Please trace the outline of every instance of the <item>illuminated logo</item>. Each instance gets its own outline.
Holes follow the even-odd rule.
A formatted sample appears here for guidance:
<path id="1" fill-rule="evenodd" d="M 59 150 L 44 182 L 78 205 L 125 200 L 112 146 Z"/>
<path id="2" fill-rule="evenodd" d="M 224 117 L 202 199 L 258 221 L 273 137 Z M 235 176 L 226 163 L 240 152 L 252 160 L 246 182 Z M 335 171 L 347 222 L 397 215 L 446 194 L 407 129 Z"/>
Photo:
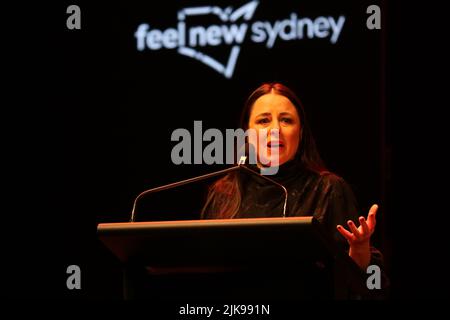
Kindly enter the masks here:
<path id="1" fill-rule="evenodd" d="M 330 16 L 326 17 L 322 16 L 314 18 L 300 17 L 295 13 L 291 13 L 289 18 L 273 22 L 265 21 L 257 21 L 249 24 L 259 4 L 259 1 L 252 1 L 234 10 L 230 7 L 222 8 L 215 6 L 206 6 L 183 8 L 178 13 L 178 23 L 176 28 L 168 28 L 164 30 L 153 28 L 147 23 L 143 23 L 138 26 L 135 35 L 138 51 L 168 49 L 177 49 L 178 53 L 200 61 L 223 75 L 227 78 L 231 78 L 234 72 L 242 44 L 246 39 L 247 31 L 251 30 L 250 40 L 255 43 L 265 43 L 267 48 L 272 49 L 278 39 L 285 41 L 319 38 L 328 38 L 333 45 L 337 42 L 345 21 L 345 16 L 340 16 L 336 19 Z M 220 20 L 222 24 L 213 24 L 206 26 L 196 26 L 187 27 L 187 17 L 213 15 Z M 209 55 L 201 51 L 204 47 L 231 46 L 228 58 L 221 62 Z"/>

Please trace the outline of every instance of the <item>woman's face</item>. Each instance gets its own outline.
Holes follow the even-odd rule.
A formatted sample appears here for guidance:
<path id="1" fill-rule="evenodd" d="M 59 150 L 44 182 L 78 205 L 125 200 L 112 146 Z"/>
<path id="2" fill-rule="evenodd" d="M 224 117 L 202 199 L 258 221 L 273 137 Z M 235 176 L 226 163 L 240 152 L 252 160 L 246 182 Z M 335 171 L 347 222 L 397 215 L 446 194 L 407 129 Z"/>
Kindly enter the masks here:
<path id="1" fill-rule="evenodd" d="M 300 143 L 300 134 L 301 130 L 300 119 L 297 110 L 290 100 L 284 96 L 271 92 L 260 97 L 256 100 L 252 107 L 249 119 L 249 129 L 255 129 L 258 133 L 258 140 L 253 142 L 251 137 L 249 142 L 254 145 L 257 151 L 259 162 L 270 165 L 277 164 L 281 165 L 294 158 Z M 266 162 L 261 162 L 262 158 Z"/>

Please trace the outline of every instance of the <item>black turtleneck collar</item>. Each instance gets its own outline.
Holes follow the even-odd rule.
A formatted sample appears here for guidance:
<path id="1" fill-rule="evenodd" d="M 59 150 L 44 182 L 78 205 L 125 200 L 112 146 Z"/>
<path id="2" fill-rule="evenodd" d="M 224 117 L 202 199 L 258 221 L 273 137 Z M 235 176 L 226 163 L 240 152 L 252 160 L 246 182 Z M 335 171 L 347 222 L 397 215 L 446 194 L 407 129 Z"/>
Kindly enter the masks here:
<path id="1" fill-rule="evenodd" d="M 270 175 L 265 175 L 266 177 L 271 179 L 283 185 L 289 185 L 293 182 L 297 180 L 305 171 L 305 169 L 297 159 L 293 159 L 279 166 L 276 174 Z M 256 182 L 261 184 L 265 184 L 269 183 L 266 180 L 262 179 L 255 175 L 252 175 L 252 179 Z M 265 170 L 260 168 L 255 165 L 249 165 L 250 169 L 259 173 L 263 174 Z"/>

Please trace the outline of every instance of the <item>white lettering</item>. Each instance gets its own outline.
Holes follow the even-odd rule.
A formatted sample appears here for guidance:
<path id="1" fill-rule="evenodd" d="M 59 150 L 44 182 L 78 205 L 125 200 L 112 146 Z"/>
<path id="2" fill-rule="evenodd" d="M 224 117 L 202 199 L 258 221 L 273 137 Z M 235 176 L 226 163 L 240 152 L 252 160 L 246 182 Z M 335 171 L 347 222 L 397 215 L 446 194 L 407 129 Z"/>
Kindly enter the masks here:
<path id="1" fill-rule="evenodd" d="M 261 22 L 254 22 L 252 26 L 252 33 L 251 40 L 256 43 L 264 42 L 266 39 L 266 34 L 264 31 L 264 24 Z"/>
<path id="2" fill-rule="evenodd" d="M 205 46 L 206 44 L 206 32 L 204 27 L 198 26 L 199 27 L 194 27 L 190 28 L 189 33 L 189 44 L 192 48 L 193 47 L 197 46 L 197 42 L 200 46 Z"/>
<path id="3" fill-rule="evenodd" d="M 298 39 L 303 39 L 304 35 L 303 33 L 304 29 L 303 27 L 306 25 L 307 27 L 307 36 L 309 39 L 313 38 L 314 35 L 313 24 L 312 20 L 308 18 L 303 18 L 305 19 L 298 20 L 297 25 Z"/>
<path id="4" fill-rule="evenodd" d="M 342 30 L 345 21 L 345 17 L 344 16 L 340 16 L 338 22 L 336 23 L 333 17 L 329 17 L 329 21 L 332 29 L 333 30 L 333 34 L 330 40 L 332 44 L 336 43 Z"/>
<path id="5" fill-rule="evenodd" d="M 320 38 L 325 38 L 329 37 L 331 32 L 330 43 L 336 43 L 342 30 L 345 20 L 345 16 L 340 16 L 337 21 L 332 17 L 318 17 L 313 21 L 308 18 L 299 19 L 295 13 L 292 13 L 290 19 L 275 21 L 273 24 L 267 21 L 263 22 L 259 21 L 255 22 L 251 25 L 252 34 L 249 39 L 256 43 L 266 42 L 267 48 L 272 48 L 278 38 L 287 41 L 306 38 L 311 39 L 315 37 Z M 234 24 L 230 25 L 212 25 L 207 28 L 200 26 L 191 27 L 188 31 L 189 37 L 188 43 L 190 47 L 218 46 L 222 44 L 230 45 L 243 43 L 248 27 L 246 23 L 238 25 Z M 184 22 L 179 22 L 177 29 L 173 28 L 169 28 L 164 31 L 156 29 L 149 30 L 149 24 L 140 24 L 135 32 L 135 36 L 137 40 L 137 48 L 140 52 L 147 47 L 151 50 L 158 50 L 162 48 L 171 49 L 179 47 L 184 47 L 185 41 L 186 28 Z"/>
<path id="6" fill-rule="evenodd" d="M 218 26 L 214 25 L 210 27 L 209 27 L 207 31 L 207 41 L 209 45 L 216 46 L 221 44 L 221 28 Z"/>
<path id="7" fill-rule="evenodd" d="M 280 30 L 280 38 L 281 38 L 286 41 L 293 40 L 296 38 L 296 28 L 295 23 L 297 19 L 297 14 L 293 13 L 290 20 L 285 20 L 281 23 Z M 290 29 L 290 32 L 286 31 L 286 27 Z"/>
<path id="8" fill-rule="evenodd" d="M 245 23 L 240 25 L 240 28 L 236 25 L 232 25 L 228 27 L 224 25 L 222 27 L 223 37 L 225 41 L 226 44 L 231 44 L 234 42 L 238 43 L 242 43 L 244 39 L 248 27 Z"/>
<path id="9" fill-rule="evenodd" d="M 73 13 L 67 18 L 66 25 L 69 30 L 77 29 L 81 29 L 81 16 L 80 18 L 81 12 L 80 7 L 76 5 L 71 5 L 67 7 L 66 13 Z"/>
<path id="10" fill-rule="evenodd" d="M 134 34 L 138 51 L 148 50 L 173 49 L 178 49 L 178 53 L 200 61 L 222 74 L 227 78 L 231 78 L 241 49 L 240 45 L 245 39 L 249 25 L 245 23 L 237 24 L 238 19 L 250 20 L 258 4 L 258 1 L 252 1 L 233 12 L 230 8 L 224 9 L 209 6 L 185 8 L 178 12 L 178 23 L 176 28 L 168 28 L 164 30 L 150 29 L 149 24 L 139 24 Z M 250 40 L 255 43 L 264 43 L 268 49 L 273 48 L 279 38 L 284 41 L 288 41 L 318 38 L 323 39 L 328 38 L 333 45 L 337 42 L 342 31 L 345 21 L 345 16 L 340 16 L 336 19 L 330 16 L 318 16 L 313 20 L 307 17 L 299 19 L 296 13 L 291 13 L 289 18 L 272 22 L 266 21 L 256 21 L 250 25 L 251 32 Z M 218 14 L 223 24 L 219 25 L 199 26 L 186 27 L 186 20 L 188 16 Z M 215 58 L 194 47 L 217 46 L 221 45 L 232 45 L 228 58 L 224 60 Z"/>
<path id="11" fill-rule="evenodd" d="M 212 312 L 214 309 L 214 307 L 191 306 L 188 304 L 186 304 L 185 308 L 184 306 L 180 307 L 179 314 L 182 315 L 205 315 L 209 318 L 211 316 Z"/>
<path id="12" fill-rule="evenodd" d="M 151 50 L 157 50 L 161 48 L 162 46 L 161 42 L 162 38 L 162 32 L 159 30 L 158 29 L 154 29 L 149 32 L 146 39 L 147 45 Z"/>
<path id="13" fill-rule="evenodd" d="M 315 22 L 315 27 L 314 29 L 316 37 L 323 38 L 328 37 L 330 25 L 328 21 L 329 20 L 324 17 L 319 17 L 315 19 L 314 24 Z"/>
<path id="14" fill-rule="evenodd" d="M 262 129 L 258 131 L 251 128 L 245 131 L 242 129 L 226 129 L 225 138 L 222 132 L 218 129 L 211 128 L 202 133 L 202 121 L 194 121 L 194 133 L 192 142 L 190 131 L 182 128 L 175 129 L 171 136 L 171 141 L 175 141 L 179 142 L 173 148 L 171 154 L 172 162 L 177 165 L 182 164 L 192 164 L 191 155 L 194 154 L 193 164 L 224 164 L 224 158 L 227 164 L 236 164 L 243 155 L 247 156 L 248 163 L 255 164 L 260 163 L 271 167 L 261 168 L 261 174 L 268 175 L 272 175 L 278 173 L 279 161 L 278 149 L 272 149 L 270 155 L 267 146 L 267 129 Z M 273 139 L 278 139 L 279 135 L 278 130 L 274 130 L 270 132 Z M 212 141 L 203 149 L 203 142 Z M 224 139 L 226 148 L 224 154 Z M 248 137 L 248 144 L 244 143 Z"/>
<path id="15" fill-rule="evenodd" d="M 171 141 L 180 141 L 180 138 L 182 138 L 182 141 L 173 147 L 171 154 L 172 161 L 175 165 L 184 164 L 191 164 L 191 136 L 188 130 L 181 128 L 179 128 L 172 132 Z M 182 155 L 179 153 L 182 152 Z"/>
<path id="16" fill-rule="evenodd" d="M 180 47 L 184 47 L 185 45 L 185 23 L 183 22 L 179 22 L 178 25 L 179 41 L 179 45 Z"/>
<path id="17" fill-rule="evenodd" d="M 194 121 L 194 164 L 202 164 L 202 154 L 203 156 L 202 149 L 202 121 Z"/>
<path id="18" fill-rule="evenodd" d="M 266 45 L 268 48 L 272 48 L 277 37 L 277 35 L 279 27 L 279 21 L 276 21 L 274 27 L 271 26 L 269 22 L 266 22 L 265 25 L 268 35 L 269 38 L 266 44 Z"/>
<path id="19" fill-rule="evenodd" d="M 381 10 L 379 6 L 375 5 L 370 5 L 367 9 L 366 13 L 372 13 L 368 18 L 366 24 L 368 29 L 372 30 L 375 29 L 381 29 Z"/>
<path id="20" fill-rule="evenodd" d="M 375 265 L 369 265 L 366 270 L 367 274 L 370 274 L 366 281 L 367 288 L 370 290 L 379 289 L 381 289 L 381 270 L 379 266 Z"/>
<path id="21" fill-rule="evenodd" d="M 139 24 L 137 31 L 135 32 L 135 36 L 137 39 L 137 48 L 139 51 L 143 51 L 145 48 L 145 44 L 144 39 L 146 36 L 149 25 L 147 24 L 141 24 L 140 26 Z"/>
<path id="22" fill-rule="evenodd" d="M 223 137 L 221 131 L 217 129 L 209 129 L 204 132 L 203 141 L 213 141 L 207 146 L 205 148 L 203 152 L 203 159 L 206 164 L 212 164 L 214 163 L 219 164 L 223 164 Z M 214 157 L 213 155 L 214 152 Z"/>
<path id="23" fill-rule="evenodd" d="M 81 289 L 81 270 L 79 266 L 77 265 L 71 265 L 67 267 L 66 273 L 70 275 L 67 279 L 66 281 L 66 285 L 69 290 L 77 289 Z"/>
<path id="24" fill-rule="evenodd" d="M 163 33 L 162 42 L 162 43 L 165 48 L 172 49 L 177 47 L 178 45 L 178 32 L 177 30 L 173 28 L 169 28 Z"/>

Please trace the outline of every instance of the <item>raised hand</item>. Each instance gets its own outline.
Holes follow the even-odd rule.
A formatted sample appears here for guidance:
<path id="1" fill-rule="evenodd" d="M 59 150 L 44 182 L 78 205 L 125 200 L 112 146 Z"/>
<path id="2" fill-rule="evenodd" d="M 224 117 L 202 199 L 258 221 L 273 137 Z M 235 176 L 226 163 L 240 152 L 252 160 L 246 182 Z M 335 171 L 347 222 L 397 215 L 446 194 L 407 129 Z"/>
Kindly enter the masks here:
<path id="1" fill-rule="evenodd" d="M 349 254 L 358 265 L 362 268 L 366 268 L 370 261 L 370 236 L 374 233 L 376 224 L 376 213 L 378 209 L 378 205 L 375 204 L 370 208 L 367 220 L 361 215 L 358 220 L 360 224 L 358 228 L 353 221 L 349 220 L 347 223 L 350 231 L 346 229 L 341 225 L 337 225 L 337 229 L 344 237 L 348 242 L 350 247 Z"/>

